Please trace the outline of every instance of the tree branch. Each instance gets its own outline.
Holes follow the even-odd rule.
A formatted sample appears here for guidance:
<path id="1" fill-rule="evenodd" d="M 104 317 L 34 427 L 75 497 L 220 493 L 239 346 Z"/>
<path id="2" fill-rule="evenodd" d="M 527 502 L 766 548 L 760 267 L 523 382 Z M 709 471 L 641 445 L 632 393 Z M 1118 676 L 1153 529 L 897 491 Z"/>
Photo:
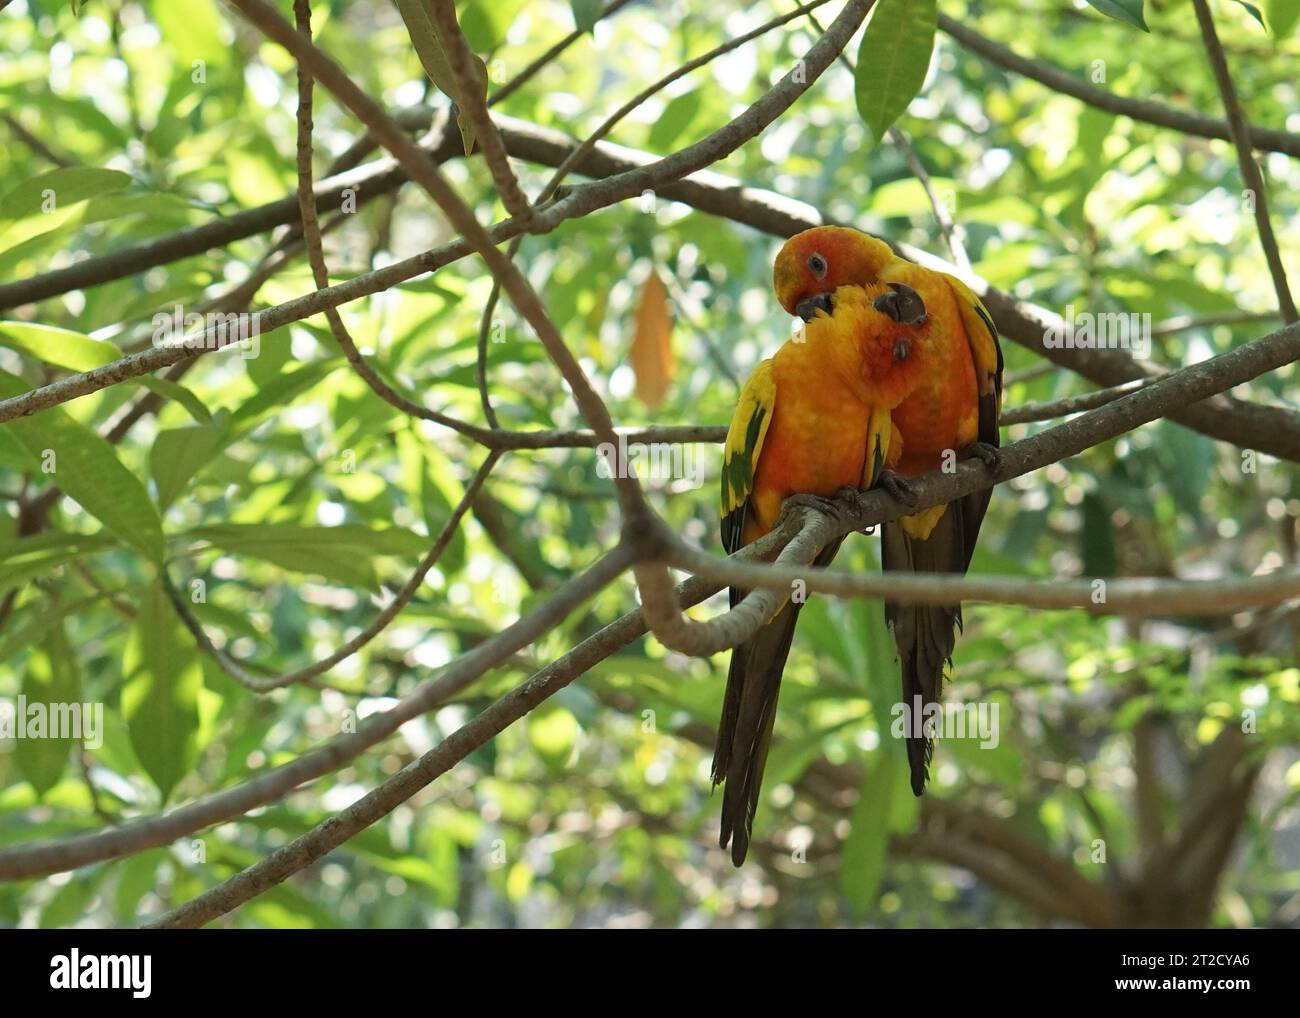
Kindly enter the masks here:
<path id="1" fill-rule="evenodd" d="M 541 605 L 447 665 L 435 678 L 427 679 L 389 709 L 367 717 L 353 733 L 345 733 L 291 761 L 271 769 L 243 783 L 209 795 L 165 813 L 121 823 L 116 829 L 0 848 L 0 882 L 61 872 L 159 847 L 213 825 L 239 817 L 253 809 L 281 799 L 298 786 L 335 771 L 397 731 L 403 724 L 439 706 L 557 625 L 577 607 L 622 574 L 635 555 L 626 545 L 619 545 L 582 572 L 556 589 Z"/>
<path id="2" fill-rule="evenodd" d="M 1291 294 L 1270 220 L 1265 182 L 1250 148 L 1250 135 L 1220 41 L 1206 0 L 1193 0 L 1200 31 L 1211 67 L 1223 102 L 1243 181 L 1253 196 L 1253 210 L 1261 245 L 1267 262 L 1283 319 L 1288 325 L 1300 319 Z"/>
<path id="3" fill-rule="evenodd" d="M 450 0 L 424 0 L 437 26 L 439 38 L 451 72 L 458 82 L 461 101 L 457 104 L 472 125 L 475 145 L 481 150 L 506 209 L 513 216 L 521 219 L 525 231 L 530 226 L 533 212 L 509 163 L 506 150 L 496 125 L 489 114 L 484 95 L 479 88 L 480 81 L 478 68 L 458 22 L 455 9 Z"/>
<path id="4" fill-rule="evenodd" d="M 1032 79 L 1055 91 L 1068 95 L 1096 108 L 1193 136 L 1230 141 L 1233 137 L 1228 122 L 1152 102 L 1122 97 L 1087 84 L 1071 74 L 1053 66 L 1023 57 L 943 13 L 938 14 L 938 27 L 971 51 L 1001 67 Z M 1250 146 L 1261 150 L 1282 152 L 1300 158 L 1300 135 L 1249 124 Z"/>
<path id="5" fill-rule="evenodd" d="M 1188 584 L 1154 579 L 1107 580 L 1103 602 L 1097 605 L 1092 584 L 1048 581 L 1033 586 L 1018 578 L 900 575 L 867 578 L 828 570 L 789 568 L 787 561 L 805 562 L 837 538 L 964 495 L 1072 456 L 1166 414 L 1172 407 L 1200 400 L 1300 358 L 1300 323 L 1209 360 L 1175 371 L 1139 390 L 1066 422 L 1001 449 L 995 468 L 967 460 L 952 473 L 934 471 L 910 482 L 917 500 L 906 506 L 879 488 L 859 496 L 854 507 L 831 515 L 804 508 L 798 536 L 773 566 L 754 566 L 723 559 L 690 546 L 664 528 L 658 538 L 665 547 L 664 561 L 751 592 L 734 610 L 703 623 L 684 617 L 662 584 L 640 585 L 653 601 L 645 607 L 653 632 L 666 646 L 687 654 L 706 655 L 748 639 L 800 582 L 806 591 L 916 603 L 949 604 L 963 600 L 989 600 L 1039 607 L 1081 607 L 1093 612 L 1160 611 L 1217 614 L 1233 607 L 1275 602 L 1300 592 L 1300 572 L 1281 572 L 1240 580 Z M 755 591 L 779 591 L 783 596 L 775 603 Z M 746 601 L 758 597 L 756 605 L 746 609 Z"/>

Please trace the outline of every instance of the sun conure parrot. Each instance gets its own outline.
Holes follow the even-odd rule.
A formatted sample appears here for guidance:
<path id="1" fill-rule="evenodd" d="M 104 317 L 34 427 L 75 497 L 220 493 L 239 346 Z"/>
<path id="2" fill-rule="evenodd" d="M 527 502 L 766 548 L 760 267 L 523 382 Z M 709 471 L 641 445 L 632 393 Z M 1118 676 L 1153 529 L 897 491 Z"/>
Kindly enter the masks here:
<path id="1" fill-rule="evenodd" d="M 997 463 L 1003 361 L 995 325 L 976 295 L 958 279 L 898 258 L 886 243 L 850 228 L 826 226 L 805 230 L 786 241 L 773 267 L 776 296 L 787 312 L 807 320 L 818 313 L 838 314 L 834 304 L 846 287 L 863 286 L 873 293 L 880 283 L 901 283 L 913 288 L 922 298 L 932 323 L 925 376 L 891 414 L 901 444 L 896 471 L 904 477 L 919 475 L 973 455 L 990 465 Z M 882 532 L 882 565 L 886 571 L 966 573 L 992 490 L 984 488 L 945 506 L 934 507 L 885 525 Z M 913 709 L 920 695 L 922 707 L 938 700 L 962 619 L 960 606 L 902 605 L 886 601 L 885 612 L 900 658 L 904 704 Z M 913 793 L 921 796 L 927 777 L 933 740 L 909 736 L 907 743 Z"/>
<path id="2" fill-rule="evenodd" d="M 758 365 L 744 387 L 727 435 L 722 473 L 722 541 L 729 555 L 772 530 L 789 495 L 825 500 L 847 488 L 869 489 L 896 458 L 890 415 L 933 370 L 930 357 L 934 324 L 917 292 L 906 284 L 883 284 L 848 287 L 830 296 L 835 314 L 812 317 L 799 337 L 786 342 L 774 356 Z M 801 603 L 789 599 L 751 639 L 733 650 L 712 769 L 713 784 L 725 781 L 720 842 L 739 866 L 745 858 L 773 727 L 781 678 Z M 815 556 L 819 566 L 831 561 L 840 544 L 838 540 Z M 738 604 L 746 592 L 731 589 L 731 605 Z"/>

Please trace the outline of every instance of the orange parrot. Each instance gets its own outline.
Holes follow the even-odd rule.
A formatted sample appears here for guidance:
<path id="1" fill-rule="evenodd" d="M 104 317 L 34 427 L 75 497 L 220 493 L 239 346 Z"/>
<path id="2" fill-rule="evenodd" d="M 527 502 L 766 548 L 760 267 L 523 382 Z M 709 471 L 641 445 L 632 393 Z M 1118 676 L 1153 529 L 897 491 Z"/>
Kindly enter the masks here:
<path id="1" fill-rule="evenodd" d="M 835 314 L 813 316 L 799 339 L 786 342 L 773 357 L 760 363 L 747 381 L 729 427 L 722 471 L 722 541 L 729 555 L 773 529 L 788 496 L 828 499 L 846 488 L 871 488 L 896 459 L 890 415 L 932 372 L 935 324 L 919 294 L 910 285 L 895 282 L 844 288 L 829 296 Z M 801 604 L 789 599 L 753 637 L 733 650 L 712 768 L 713 784 L 725 782 L 720 842 L 738 867 L 745 858 L 772 732 L 781 678 Z M 840 541 L 821 550 L 814 561 L 821 566 L 832 560 Z M 733 588 L 730 595 L 733 607 L 746 593 Z"/>
<path id="2" fill-rule="evenodd" d="M 898 473 L 907 478 L 953 464 L 956 459 L 976 456 L 991 466 L 997 463 L 1003 362 L 995 325 L 976 295 L 960 280 L 898 258 L 886 243 L 850 228 L 827 226 L 805 230 L 786 241 L 773 267 L 776 296 L 787 312 L 813 322 L 823 314 L 838 315 L 836 304 L 847 287 L 862 286 L 871 291 L 882 283 L 903 283 L 918 292 L 932 321 L 927 373 L 913 391 L 892 412 L 892 424 L 902 448 L 894 450 Z M 882 564 L 885 571 L 965 573 L 968 568 L 992 489 L 986 489 L 884 525 L 882 532 Z M 938 701 L 962 619 L 960 606 L 902 605 L 886 601 L 885 610 L 900 659 L 904 702 L 911 709 Z M 913 793 L 920 797 L 927 779 L 933 740 L 909 736 L 907 743 Z M 907 485 L 892 478 L 891 489 L 908 501 Z"/>

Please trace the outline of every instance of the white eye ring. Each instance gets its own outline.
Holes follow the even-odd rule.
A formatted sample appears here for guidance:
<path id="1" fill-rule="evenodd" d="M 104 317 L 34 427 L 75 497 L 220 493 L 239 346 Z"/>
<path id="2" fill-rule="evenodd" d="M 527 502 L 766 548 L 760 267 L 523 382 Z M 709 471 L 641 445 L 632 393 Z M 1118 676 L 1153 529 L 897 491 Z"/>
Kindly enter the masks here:
<path id="1" fill-rule="evenodd" d="M 827 264 L 824 258 L 818 253 L 813 253 L 807 260 L 807 264 L 816 279 L 820 280 L 824 278 L 827 272 Z"/>

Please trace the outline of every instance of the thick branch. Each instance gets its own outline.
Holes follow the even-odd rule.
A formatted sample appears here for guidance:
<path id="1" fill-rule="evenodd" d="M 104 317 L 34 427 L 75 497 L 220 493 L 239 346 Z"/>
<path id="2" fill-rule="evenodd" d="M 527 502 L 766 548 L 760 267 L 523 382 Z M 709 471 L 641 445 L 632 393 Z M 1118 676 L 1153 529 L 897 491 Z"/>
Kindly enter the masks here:
<path id="1" fill-rule="evenodd" d="M 1120 349 L 1045 348 L 1043 338 L 1048 329 L 1060 325 L 1061 317 L 994 289 L 977 276 L 962 276 L 982 298 L 1006 337 L 1103 387 L 1160 376 L 1158 366 L 1139 361 Z M 823 221 L 818 211 L 807 205 L 711 172 L 701 172 L 677 181 L 666 175 L 656 188 L 659 195 L 783 238 Z M 1171 419 L 1211 437 L 1300 463 L 1300 413 L 1221 396 L 1171 413 Z M 260 313 L 262 328 L 269 330 L 310 316 L 322 309 L 365 297 L 450 263 L 470 252 L 466 243 L 458 241 Z M 155 350 L 137 356 L 154 355 L 129 366 L 120 361 L 91 373 L 74 376 L 0 403 L 0 423 L 102 388 L 121 377 L 133 377 L 208 351 L 192 349 L 174 354 Z M 559 166 L 573 151 L 578 142 L 559 132 L 502 116 L 503 135 L 512 155 L 552 166 Z M 662 164 L 646 153 L 602 143 L 577 165 L 575 171 L 594 178 L 619 178 L 637 168 Z M 470 436 L 491 448 L 536 448 L 546 446 L 546 440 L 483 430 Z M 962 275 L 956 267 L 910 245 L 898 245 L 901 254 L 929 267 Z M 520 225 L 513 219 L 495 225 L 490 233 L 499 242 L 518 235 Z M 561 221 L 554 203 L 538 215 L 543 227 L 552 228 Z M 292 219 L 298 203 L 289 199 L 277 223 Z M 451 150 L 445 134 L 432 157 Z M 390 160 L 382 160 L 383 178 L 396 173 Z M 49 275 L 11 285 L 22 286 L 47 280 Z M 282 202 L 250 212 L 260 214 L 286 203 Z M 324 193 L 325 181 L 316 191 L 318 198 Z M 116 255 L 102 259 L 111 265 Z M 424 109 L 425 123 L 432 114 Z M 75 268 L 101 259 L 90 259 Z"/>
<path id="2" fill-rule="evenodd" d="M 995 468 L 967 460 L 949 475 L 937 470 L 913 481 L 916 504 L 904 505 L 880 489 L 859 496 L 855 509 L 834 516 L 807 510 L 790 558 L 803 563 L 836 539 L 929 506 L 948 503 L 961 496 L 1072 456 L 1168 413 L 1172 407 L 1199 400 L 1300 358 L 1300 323 L 1199 364 L 1180 369 L 1131 394 L 1002 449 Z M 665 529 L 658 539 L 668 548 L 667 562 L 742 589 L 780 590 L 786 596 L 799 589 L 849 596 L 889 598 L 896 601 L 936 604 L 982 599 L 1040 607 L 1082 607 L 1093 612 L 1130 611 L 1214 614 L 1240 606 L 1275 603 L 1300 591 L 1300 573 L 1282 572 L 1251 579 L 1192 584 L 1153 579 L 1108 581 L 1102 604 L 1094 603 L 1096 594 L 1090 582 L 1029 584 L 1018 578 L 900 575 L 865 577 L 814 569 L 793 569 L 780 564 L 759 567 L 721 559 L 690 546 Z M 770 596 L 746 610 L 753 593 L 730 612 L 705 622 L 686 619 L 671 601 L 671 592 L 654 586 L 647 612 L 656 636 L 669 647 L 688 654 L 707 655 L 748 638 L 770 615 Z"/>

